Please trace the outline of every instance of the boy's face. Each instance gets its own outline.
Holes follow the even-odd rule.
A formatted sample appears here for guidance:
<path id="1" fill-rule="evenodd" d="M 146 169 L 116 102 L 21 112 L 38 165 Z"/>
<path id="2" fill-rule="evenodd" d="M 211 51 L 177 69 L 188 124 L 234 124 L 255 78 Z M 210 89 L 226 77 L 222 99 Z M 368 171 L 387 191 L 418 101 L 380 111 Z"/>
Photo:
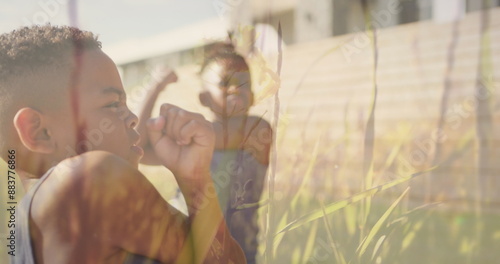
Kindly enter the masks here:
<path id="1" fill-rule="evenodd" d="M 119 74 L 115 65 L 111 59 L 101 51 L 86 51 L 82 57 L 82 63 L 76 83 L 75 95 L 69 94 L 67 98 L 75 103 L 67 105 L 66 110 L 59 114 L 61 120 L 71 121 L 70 123 L 62 124 L 54 131 L 56 138 L 61 138 L 58 151 L 65 151 L 66 157 L 92 150 L 101 150 L 110 152 L 127 160 L 136 166 L 143 153 L 142 149 L 136 145 L 139 139 L 139 135 L 134 129 L 138 122 L 138 118 L 129 110 L 126 104 L 126 97 Z M 67 134 L 72 132 L 73 136 L 68 138 Z M 68 126 L 72 126 L 74 128 L 69 131 Z M 74 95 L 74 100 L 70 99 Z"/>
<path id="2" fill-rule="evenodd" d="M 253 102 L 253 94 L 251 90 L 251 77 L 247 67 L 237 67 L 230 69 L 228 67 L 216 62 L 209 64 L 202 75 L 204 89 L 206 90 L 209 96 L 208 100 L 210 100 L 209 106 L 214 113 L 219 115 L 232 117 L 237 116 L 246 115 Z"/>

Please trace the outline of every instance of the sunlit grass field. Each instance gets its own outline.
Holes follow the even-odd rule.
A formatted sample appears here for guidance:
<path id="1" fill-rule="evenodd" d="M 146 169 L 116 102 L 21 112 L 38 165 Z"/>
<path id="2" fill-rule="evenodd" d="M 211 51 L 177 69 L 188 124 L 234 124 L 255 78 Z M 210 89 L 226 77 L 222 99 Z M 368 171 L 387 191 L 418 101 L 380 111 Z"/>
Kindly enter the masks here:
<path id="1" fill-rule="evenodd" d="M 406 175 L 400 173 L 406 171 L 397 157 L 406 157 L 405 148 L 401 148 L 395 155 L 388 154 L 373 173 L 374 189 L 364 193 L 360 181 L 354 180 L 356 171 L 362 175 L 362 170 L 352 169 L 351 165 L 360 154 L 349 157 L 338 154 L 343 160 L 336 160 L 327 143 L 315 146 L 303 146 L 295 161 L 284 161 L 275 186 L 273 211 L 276 216 L 274 234 L 267 233 L 267 205 L 261 209 L 261 254 L 271 254 L 267 263 L 497 263 L 500 245 L 500 211 L 497 202 L 486 203 L 477 201 L 475 179 L 470 179 L 474 173 L 473 149 L 457 149 L 462 155 L 450 154 L 454 160 L 450 161 L 446 169 L 453 176 L 453 180 L 445 179 L 448 175 L 442 168 L 434 167 L 420 174 L 415 170 Z M 449 164 L 470 163 L 471 171 L 457 171 Z M 266 244 L 266 236 L 272 236 L 273 248 Z M 426 190 L 427 182 L 441 187 Z M 411 142 L 409 137 L 403 145 L 410 146 Z M 294 229 L 286 229 L 291 222 Z M 396 145 L 387 145 L 388 150 Z M 266 261 L 263 256 L 261 264 Z M 378 150 L 384 149 L 378 145 Z"/>
<path id="2" fill-rule="evenodd" d="M 445 60 L 439 99 L 420 102 L 437 105 L 437 113 L 416 122 L 392 122 L 392 127 L 384 128 L 378 124 L 379 119 L 384 120 L 396 114 L 380 115 L 379 108 L 387 108 L 386 101 L 379 102 L 380 83 L 378 79 L 381 48 L 376 31 L 368 31 L 371 52 L 363 59 L 370 62 L 371 98 L 357 118 L 362 125 L 352 126 L 353 120 L 348 120 L 349 99 L 343 112 L 334 114 L 344 117 L 344 122 L 335 125 L 343 132 L 332 140 L 328 128 L 317 125 L 313 128 L 308 126 L 308 118 L 303 124 L 302 135 L 291 141 L 286 126 L 277 127 L 275 173 L 270 175 L 271 187 L 261 212 L 263 230 L 261 242 L 262 263 L 498 263 L 500 255 L 500 207 L 497 157 L 498 149 L 498 108 L 495 67 L 496 57 L 492 50 L 496 48 L 492 38 L 496 29 L 488 21 L 489 12 L 483 12 L 476 15 L 479 23 L 476 78 L 470 85 L 473 95 L 460 94 L 452 89 L 468 79 L 452 76 L 455 60 L 462 59 L 455 48 L 459 42 L 465 23 L 456 22 L 450 26 L 451 32 Z M 452 122 L 453 107 L 466 105 L 470 106 L 459 115 L 460 123 Z M 419 94 L 400 86 L 401 102 L 411 102 L 410 96 Z M 325 54 L 338 52 L 342 43 Z M 306 69 L 299 84 L 309 76 Z M 405 108 L 415 107 L 416 100 Z M 394 54 L 381 52 L 387 56 Z M 308 70 L 315 66 L 316 60 Z"/>

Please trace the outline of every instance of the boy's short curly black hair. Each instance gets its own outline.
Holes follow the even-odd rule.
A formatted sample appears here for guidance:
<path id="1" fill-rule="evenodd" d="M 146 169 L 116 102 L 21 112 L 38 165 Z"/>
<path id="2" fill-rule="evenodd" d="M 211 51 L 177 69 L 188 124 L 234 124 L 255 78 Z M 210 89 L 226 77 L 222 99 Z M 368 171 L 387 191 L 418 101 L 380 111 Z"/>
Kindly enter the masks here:
<path id="1" fill-rule="evenodd" d="M 62 97 L 63 89 L 68 88 L 70 77 L 78 63 L 79 55 L 85 51 L 100 50 L 101 44 L 93 33 L 67 26 L 55 26 L 48 25 L 25 27 L 0 35 L 0 151 L 4 152 L 5 144 L 12 126 L 14 116 L 19 107 L 28 107 L 39 108 L 43 104 L 47 105 L 64 100 Z"/>
<path id="2" fill-rule="evenodd" d="M 83 31 L 73 27 L 61 26 L 62 27 L 50 25 L 26 27 L 4 34 L 0 35 L 0 80 L 4 80 L 15 76 L 26 71 L 49 65 L 62 63 L 70 51 L 77 54 L 85 50 L 101 48 L 101 43 L 97 40 L 97 36 L 87 31 Z"/>

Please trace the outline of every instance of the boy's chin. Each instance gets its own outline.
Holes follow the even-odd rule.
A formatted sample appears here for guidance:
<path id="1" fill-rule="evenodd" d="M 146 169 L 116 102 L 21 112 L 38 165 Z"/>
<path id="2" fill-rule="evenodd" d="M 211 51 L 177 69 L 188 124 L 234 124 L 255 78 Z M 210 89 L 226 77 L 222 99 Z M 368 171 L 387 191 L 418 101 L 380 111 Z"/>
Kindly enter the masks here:
<path id="1" fill-rule="evenodd" d="M 137 168 L 140 160 L 141 160 L 144 154 L 144 150 L 140 147 L 135 145 L 130 148 L 130 152 L 128 160 L 133 166 Z"/>
<path id="2" fill-rule="evenodd" d="M 139 166 L 139 159 L 130 157 L 129 156 L 126 160 L 132 167 L 137 169 Z"/>

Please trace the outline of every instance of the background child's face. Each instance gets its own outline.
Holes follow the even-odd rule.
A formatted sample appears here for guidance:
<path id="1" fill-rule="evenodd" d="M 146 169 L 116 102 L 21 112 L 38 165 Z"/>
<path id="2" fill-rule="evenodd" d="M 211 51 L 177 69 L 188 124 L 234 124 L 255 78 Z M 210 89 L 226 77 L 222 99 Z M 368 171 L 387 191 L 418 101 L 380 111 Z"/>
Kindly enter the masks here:
<path id="1" fill-rule="evenodd" d="M 209 106 L 214 113 L 223 116 L 237 116 L 246 115 L 253 102 L 253 94 L 251 90 L 251 77 L 247 67 L 237 67 L 230 69 L 226 66 L 216 62 L 213 63 L 209 64 L 202 75 L 204 89 L 208 92 L 210 101 Z"/>
<path id="2" fill-rule="evenodd" d="M 77 127 L 72 130 L 75 134 L 72 143 L 63 145 L 64 151 L 69 152 L 68 146 L 77 153 L 93 150 L 104 150 L 117 155 L 136 165 L 142 155 L 142 150 L 134 145 L 138 143 L 139 135 L 134 129 L 138 122 L 138 118 L 129 110 L 126 104 L 126 96 L 116 67 L 112 60 L 100 51 L 90 51 L 84 53 L 81 67 L 76 86 L 76 106 L 68 106 L 75 108 L 61 113 L 66 120 L 74 120 L 73 124 L 63 124 L 68 134 L 68 125 Z M 73 110 L 77 110 L 76 115 Z M 68 99 L 72 98 L 70 94 Z"/>

